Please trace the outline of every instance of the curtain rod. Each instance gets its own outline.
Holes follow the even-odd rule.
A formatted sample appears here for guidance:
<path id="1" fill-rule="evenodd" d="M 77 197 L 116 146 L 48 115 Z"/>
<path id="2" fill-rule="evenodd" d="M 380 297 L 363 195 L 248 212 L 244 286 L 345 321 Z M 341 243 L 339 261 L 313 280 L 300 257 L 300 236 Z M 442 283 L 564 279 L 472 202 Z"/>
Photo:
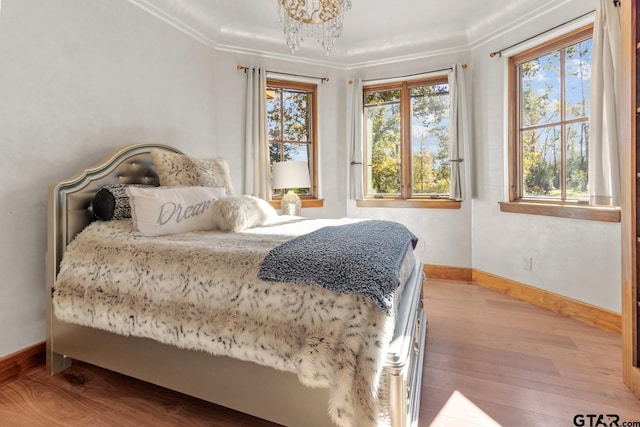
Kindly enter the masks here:
<path id="1" fill-rule="evenodd" d="M 595 9 L 579 16 L 557 25 L 553 27 L 541 32 L 526 39 L 504 48 L 497 51 L 492 52 L 488 55 L 492 58 L 496 56 L 501 57 L 503 51 L 508 50 L 516 46 L 520 45 L 547 33 L 563 26 L 570 23 L 585 17 L 595 12 Z M 620 0 L 613 0 L 616 7 L 620 5 Z"/>
<path id="2" fill-rule="evenodd" d="M 396 79 L 410 77 L 417 76 L 425 74 L 434 73 L 442 71 L 450 71 L 454 68 L 450 67 L 446 67 L 448 68 L 444 68 L 435 70 L 424 71 L 424 72 L 410 74 L 391 77 L 383 78 L 369 79 L 361 81 L 363 82 L 363 83 L 371 81 L 386 80 Z M 462 68 L 465 69 L 469 66 L 466 64 L 462 64 Z M 353 80 L 349 80 L 347 84 L 353 84 Z"/>
<path id="3" fill-rule="evenodd" d="M 320 80 L 322 83 L 327 82 L 329 82 L 329 77 L 321 77 L 302 75 L 298 74 L 294 74 L 282 72 L 266 70 L 268 72 L 266 73 L 271 73 L 275 74 L 282 75 L 307 78 Z M 237 70 L 241 70 L 245 72 L 250 68 L 245 66 L 239 65 L 237 65 Z"/>

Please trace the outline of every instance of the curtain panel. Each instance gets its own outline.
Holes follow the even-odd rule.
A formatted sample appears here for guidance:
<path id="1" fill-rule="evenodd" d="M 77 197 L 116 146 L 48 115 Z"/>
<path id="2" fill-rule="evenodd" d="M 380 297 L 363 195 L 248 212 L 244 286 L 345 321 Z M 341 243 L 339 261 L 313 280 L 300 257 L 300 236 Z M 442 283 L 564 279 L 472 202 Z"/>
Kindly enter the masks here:
<path id="1" fill-rule="evenodd" d="M 619 10 L 611 0 L 599 0 L 599 7 L 596 11 L 593 33 L 593 49 L 591 74 L 590 109 L 589 168 L 588 176 L 589 182 L 590 204 L 595 205 L 619 205 L 620 199 L 620 181 L 618 149 L 618 115 L 617 106 L 621 53 L 620 17 Z"/>
<path id="2" fill-rule="evenodd" d="M 471 159 L 469 122 L 469 118 L 467 106 L 466 86 L 464 74 L 464 70 L 461 64 L 455 64 L 452 68 L 448 76 L 450 96 L 450 131 L 449 135 L 451 171 L 450 186 L 450 198 L 459 201 L 466 200 L 471 198 Z"/>
<path id="3" fill-rule="evenodd" d="M 349 169 L 350 177 L 350 199 L 359 200 L 363 198 L 363 122 L 363 90 L 362 79 L 358 77 L 352 81 L 351 88 L 349 115 L 348 139 L 350 147 L 350 165 Z"/>
<path id="4" fill-rule="evenodd" d="M 265 200 L 271 200 L 272 195 L 270 165 L 269 146 L 267 128 L 266 101 L 266 70 L 262 68 L 250 68 L 246 70 L 247 79 L 246 92 L 245 137 L 245 194 L 250 194 Z"/>

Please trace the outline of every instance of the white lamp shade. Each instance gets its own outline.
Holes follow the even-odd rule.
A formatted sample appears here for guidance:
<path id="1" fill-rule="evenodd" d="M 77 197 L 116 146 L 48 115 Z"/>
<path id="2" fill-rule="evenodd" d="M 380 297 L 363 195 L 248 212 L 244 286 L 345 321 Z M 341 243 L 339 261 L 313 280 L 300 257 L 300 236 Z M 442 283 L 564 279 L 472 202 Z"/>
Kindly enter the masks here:
<path id="1" fill-rule="evenodd" d="M 272 170 L 272 187 L 275 189 L 310 188 L 310 179 L 308 165 L 306 161 L 287 161 L 283 162 L 274 162 Z"/>

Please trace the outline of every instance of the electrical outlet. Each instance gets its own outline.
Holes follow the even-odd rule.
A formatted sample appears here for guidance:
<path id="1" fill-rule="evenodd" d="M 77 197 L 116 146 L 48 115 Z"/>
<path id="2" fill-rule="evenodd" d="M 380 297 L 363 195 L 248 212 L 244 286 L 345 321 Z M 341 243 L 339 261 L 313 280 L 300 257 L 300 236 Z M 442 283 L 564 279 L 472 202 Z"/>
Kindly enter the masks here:
<path id="1" fill-rule="evenodd" d="M 529 271 L 533 270 L 532 269 L 532 258 L 530 257 L 524 257 L 523 260 L 523 269 Z"/>

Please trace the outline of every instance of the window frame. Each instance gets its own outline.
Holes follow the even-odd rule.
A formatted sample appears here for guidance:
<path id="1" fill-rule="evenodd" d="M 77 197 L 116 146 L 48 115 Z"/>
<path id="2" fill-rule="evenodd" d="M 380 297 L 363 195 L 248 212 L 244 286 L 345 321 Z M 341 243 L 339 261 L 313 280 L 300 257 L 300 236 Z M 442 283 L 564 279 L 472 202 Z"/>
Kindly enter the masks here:
<path id="1" fill-rule="evenodd" d="M 441 197 L 430 195 L 414 195 L 412 187 L 411 136 L 411 88 L 429 85 L 449 84 L 448 75 L 444 74 L 418 79 L 398 81 L 368 85 L 363 86 L 363 115 L 367 93 L 395 90 L 400 90 L 400 148 L 401 152 L 400 161 L 400 195 L 373 195 L 368 193 L 368 145 L 366 127 L 366 121 L 363 120 L 363 167 L 363 179 L 364 191 L 363 198 L 355 202 L 358 207 L 390 207 L 456 209 L 460 208 L 462 202 L 445 197 Z"/>
<path id="2" fill-rule="evenodd" d="M 310 99 L 309 105 L 311 109 L 309 116 L 309 156 L 310 194 L 303 195 L 299 195 L 303 208 L 318 207 L 323 207 L 323 200 L 318 198 L 318 112 L 318 85 L 313 83 L 267 77 L 266 88 L 274 87 L 285 90 L 297 90 L 309 93 Z M 272 206 L 279 208 L 282 195 L 272 195 Z M 268 142 L 269 146 L 272 142 L 267 131 Z M 284 144 L 286 141 L 277 141 L 277 143 Z"/>
<path id="3" fill-rule="evenodd" d="M 593 24 L 588 24 L 519 53 L 512 55 L 508 60 L 508 98 L 507 102 L 508 118 L 508 202 L 500 202 L 500 210 L 505 212 L 552 216 L 580 219 L 614 222 L 620 222 L 620 212 L 618 208 L 597 206 L 591 205 L 582 201 L 572 200 L 558 200 L 538 198 L 528 198 L 523 196 L 524 190 L 522 186 L 522 163 L 520 141 L 520 116 L 521 110 L 519 65 L 539 57 L 567 47 L 593 37 Z M 573 122 L 562 116 L 561 129 Z M 566 167 L 563 167 L 562 179 L 566 188 Z M 562 104 L 564 104 L 564 95 L 561 95 Z M 564 162 L 565 152 L 561 153 Z M 564 79 L 564 70 L 560 74 Z M 559 107 L 564 111 L 565 105 Z M 565 90 L 563 85 L 561 93 Z"/>

